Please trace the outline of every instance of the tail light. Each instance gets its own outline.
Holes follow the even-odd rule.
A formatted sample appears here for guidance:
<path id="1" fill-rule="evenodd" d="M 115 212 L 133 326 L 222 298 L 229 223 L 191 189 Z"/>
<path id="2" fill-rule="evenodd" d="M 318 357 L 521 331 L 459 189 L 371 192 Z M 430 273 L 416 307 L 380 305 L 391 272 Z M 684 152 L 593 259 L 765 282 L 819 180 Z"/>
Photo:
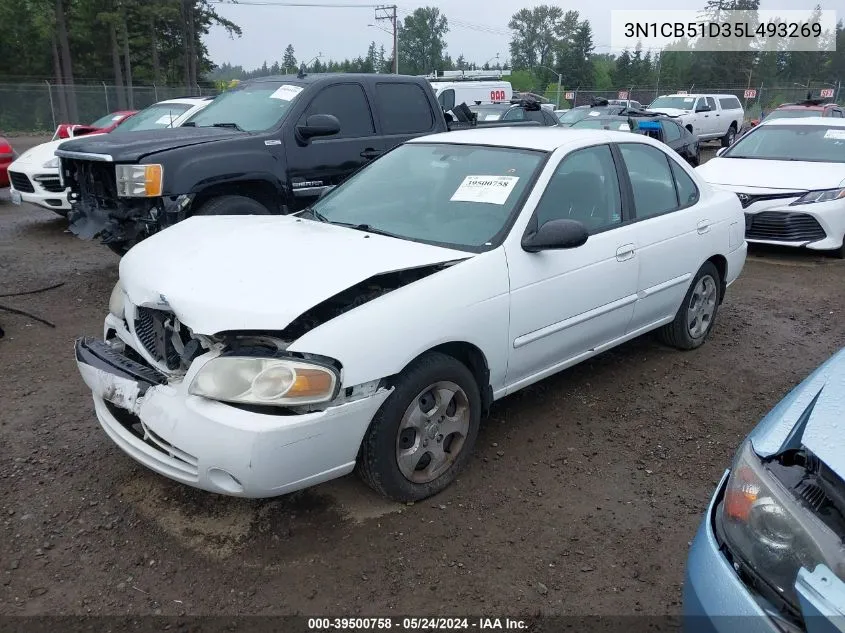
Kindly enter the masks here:
<path id="1" fill-rule="evenodd" d="M 0 158 L 6 158 L 13 157 L 14 153 L 12 147 L 7 141 L 0 139 Z"/>

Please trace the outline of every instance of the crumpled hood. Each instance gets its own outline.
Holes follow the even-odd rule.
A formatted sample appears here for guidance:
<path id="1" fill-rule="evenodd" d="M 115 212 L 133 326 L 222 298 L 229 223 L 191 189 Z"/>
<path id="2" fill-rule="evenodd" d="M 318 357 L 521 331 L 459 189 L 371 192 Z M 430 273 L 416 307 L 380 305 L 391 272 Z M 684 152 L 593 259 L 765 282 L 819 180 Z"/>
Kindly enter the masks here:
<path id="1" fill-rule="evenodd" d="M 200 127 L 179 127 L 153 130 L 134 131 L 128 134 L 118 134 L 88 135 L 75 139 L 63 141 L 61 151 L 68 151 L 110 155 L 115 162 L 136 162 L 145 156 L 161 151 L 201 144 L 231 138 L 245 133 L 228 128 Z"/>
<path id="2" fill-rule="evenodd" d="M 809 416 L 800 441 L 840 477 L 845 479 L 845 451 L 842 447 L 845 442 L 845 350 L 841 350 L 821 366 L 784 398 L 760 423 L 750 435 L 754 451 L 763 458 L 778 454 L 805 412 L 809 409 Z"/>
<path id="3" fill-rule="evenodd" d="M 121 259 L 119 279 L 132 304 L 156 306 L 166 301 L 179 319 L 196 333 L 209 335 L 228 330 L 280 330 L 311 307 L 366 279 L 378 274 L 467 258 L 472 256 L 465 252 L 367 233 L 335 225 L 288 216 L 220 216 L 190 218 L 139 243 Z"/>
<path id="4" fill-rule="evenodd" d="M 761 189 L 787 191 L 805 191 L 839 187 L 845 180 L 845 164 L 839 165 L 813 162 L 760 160 L 717 157 L 696 168 L 697 173 L 708 183 L 738 192 L 751 192 L 755 189 Z"/>

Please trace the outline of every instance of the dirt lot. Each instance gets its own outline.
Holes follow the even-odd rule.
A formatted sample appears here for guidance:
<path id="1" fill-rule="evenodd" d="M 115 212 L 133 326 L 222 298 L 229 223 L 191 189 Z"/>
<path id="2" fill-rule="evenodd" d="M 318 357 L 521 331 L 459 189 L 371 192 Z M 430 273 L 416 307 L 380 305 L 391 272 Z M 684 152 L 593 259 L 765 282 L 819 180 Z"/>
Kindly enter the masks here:
<path id="1" fill-rule="evenodd" d="M 62 287 L 45 293 L 0 299 L 0 304 L 29 311 L 56 323 L 55 330 L 27 318 L 0 312 L 5 333 L 0 349 L 0 614 L 325 614 L 329 615 L 584 614 L 678 614 L 686 550 L 713 488 L 741 438 L 777 400 L 845 341 L 844 263 L 806 253 L 754 252 L 741 279 L 731 288 L 710 341 L 700 350 L 684 353 L 668 349 L 646 336 L 497 403 L 483 426 L 474 460 L 455 486 L 428 502 L 407 506 L 385 503 L 352 477 L 276 500 L 249 501 L 213 496 L 178 485 L 137 466 L 107 439 L 94 418 L 91 401 L 74 365 L 71 344 L 76 335 L 99 335 L 109 293 L 117 277 L 117 257 L 97 243 L 83 242 L 65 232 L 65 221 L 49 212 L 0 202 L 0 295 L 65 282 Z"/>

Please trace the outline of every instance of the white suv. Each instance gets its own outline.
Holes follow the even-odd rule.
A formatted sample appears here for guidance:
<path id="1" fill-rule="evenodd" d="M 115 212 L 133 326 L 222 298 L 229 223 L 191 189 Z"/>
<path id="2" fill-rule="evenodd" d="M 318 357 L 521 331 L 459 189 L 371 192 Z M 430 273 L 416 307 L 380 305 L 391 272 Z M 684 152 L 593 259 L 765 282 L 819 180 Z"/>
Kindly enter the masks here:
<path id="1" fill-rule="evenodd" d="M 702 141 L 719 139 L 724 148 L 732 144 L 744 121 L 744 111 L 738 97 L 728 94 L 674 94 L 660 96 L 648 106 L 649 110 L 664 113 L 678 118 L 682 125 Z"/>

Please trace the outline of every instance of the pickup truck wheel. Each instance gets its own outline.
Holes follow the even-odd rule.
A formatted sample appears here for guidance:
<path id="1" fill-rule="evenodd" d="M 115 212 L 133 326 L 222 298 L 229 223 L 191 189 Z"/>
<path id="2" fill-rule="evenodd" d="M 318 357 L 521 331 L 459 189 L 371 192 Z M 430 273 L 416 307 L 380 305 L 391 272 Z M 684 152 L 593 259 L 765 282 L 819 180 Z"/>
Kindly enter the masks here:
<path id="1" fill-rule="evenodd" d="M 470 370 L 455 358 L 441 353 L 429 352 L 413 362 L 396 379 L 393 392 L 375 415 L 365 435 L 358 456 L 357 471 L 366 484 L 388 498 L 402 502 L 419 501 L 440 492 L 453 482 L 470 457 L 476 440 L 480 421 L 481 401 L 479 388 Z"/>
<path id="2" fill-rule="evenodd" d="M 728 130 L 721 140 L 721 147 L 730 147 L 733 143 L 736 137 L 736 126 L 732 123 Z"/>
<path id="3" fill-rule="evenodd" d="M 694 278 L 678 311 L 674 320 L 658 330 L 658 336 L 666 344 L 682 350 L 690 350 L 701 346 L 705 341 L 714 324 L 720 301 L 720 276 L 715 266 L 710 262 L 705 262 Z"/>
<path id="4" fill-rule="evenodd" d="M 265 215 L 270 213 L 269 209 L 254 199 L 245 196 L 237 195 L 225 195 L 212 198 L 202 204 L 200 208 L 193 215 L 211 216 L 224 215 Z"/>

